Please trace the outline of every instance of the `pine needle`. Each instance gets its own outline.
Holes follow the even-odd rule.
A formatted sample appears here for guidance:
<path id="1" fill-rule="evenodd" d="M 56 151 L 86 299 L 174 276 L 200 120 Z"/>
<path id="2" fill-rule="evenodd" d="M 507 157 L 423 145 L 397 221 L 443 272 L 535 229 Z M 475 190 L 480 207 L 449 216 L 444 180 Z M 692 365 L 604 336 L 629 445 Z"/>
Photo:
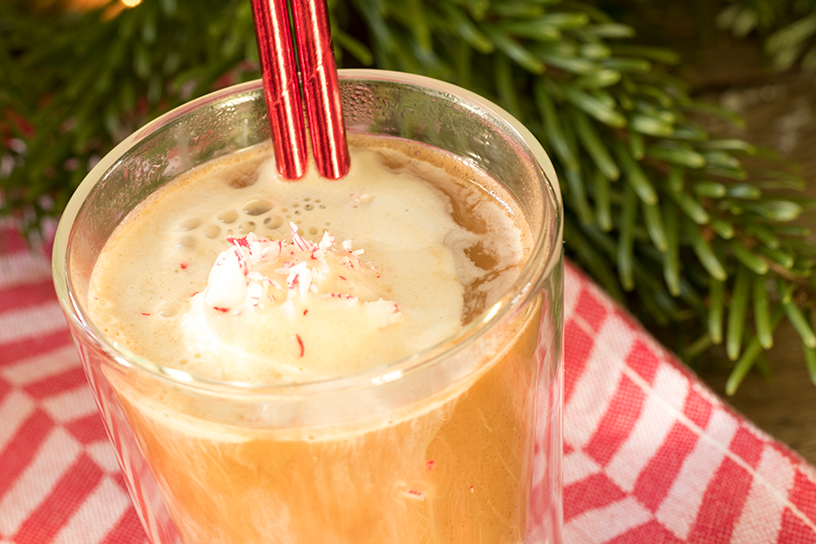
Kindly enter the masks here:
<path id="1" fill-rule="evenodd" d="M 600 229 L 605 232 L 609 232 L 613 229 L 613 225 L 610 201 L 610 182 L 608 177 L 599 170 L 595 170 L 593 176 L 593 183 L 595 191 L 594 195 L 596 220 Z"/>
<path id="2" fill-rule="evenodd" d="M 782 301 L 782 305 L 787 316 L 794 328 L 800 336 L 805 346 L 812 349 L 816 349 L 816 336 L 813 329 L 798 306 L 794 303 L 794 298 L 791 296 Z"/>
<path id="3" fill-rule="evenodd" d="M 627 185 L 624 191 L 624 198 L 621 210 L 620 229 L 620 233 L 617 258 L 618 268 L 618 272 L 622 287 L 627 291 L 632 290 L 635 286 L 633 270 L 633 257 L 634 229 L 637 212 L 637 197 L 633 185 Z"/>
<path id="4" fill-rule="evenodd" d="M 743 265 L 757 274 L 762 275 L 766 274 L 768 271 L 768 266 L 767 262 L 747 248 L 740 240 L 734 240 L 731 245 L 732 250 L 735 256 Z"/>
<path id="5" fill-rule="evenodd" d="M 735 280 L 728 316 L 728 322 L 726 338 L 726 349 L 729 359 L 735 360 L 739 357 L 741 349 L 744 326 L 746 319 L 746 310 L 751 284 L 751 272 L 746 268 L 740 267 Z M 751 364 L 755 358 L 754 354 L 754 358 L 750 359 Z"/>
<path id="6" fill-rule="evenodd" d="M 754 277 L 753 286 L 754 320 L 755 318 L 757 340 L 764 350 L 770 349 L 773 345 L 773 334 L 771 310 L 766 288 L 766 279 L 762 276 L 758 275 Z"/>
<path id="7" fill-rule="evenodd" d="M 739 386 L 754 364 L 762 352 L 762 347 L 758 337 L 754 336 L 749 342 L 746 349 L 730 374 L 725 387 L 725 391 L 727 395 L 731 396 L 735 394 Z M 771 319 L 770 327 L 772 331 L 777 327 L 782 317 L 783 311 L 778 307 Z"/>
<path id="8" fill-rule="evenodd" d="M 646 227 L 650 237 L 655 247 L 661 252 L 667 251 L 668 247 L 665 230 L 660 207 L 655 204 L 647 204 L 643 203 L 642 206 Z"/>
<path id="9" fill-rule="evenodd" d="M 678 220 L 676 207 L 668 202 L 663 202 L 663 211 L 665 230 L 666 250 L 663 256 L 664 274 L 665 281 L 670 293 L 674 296 L 679 296 L 681 292 L 681 283 L 679 253 L 678 230 Z"/>
<path id="10" fill-rule="evenodd" d="M 616 146 L 617 157 L 624 171 L 626 182 L 633 188 L 635 192 L 645 204 L 657 204 L 658 198 L 653 186 L 637 162 L 629 155 L 626 149 L 622 144 L 618 143 Z"/>
<path id="11" fill-rule="evenodd" d="M 588 152 L 599 170 L 610 180 L 617 180 L 620 176 L 620 171 L 611 156 L 596 130 L 584 113 L 580 111 L 573 110 L 573 117 L 577 134 L 584 147 Z"/>
<path id="12" fill-rule="evenodd" d="M 710 275 L 721 281 L 725 281 L 727 274 L 720 260 L 713 251 L 708 241 L 705 240 L 700 229 L 696 224 L 686 221 L 686 232 L 691 239 L 692 247 L 700 262 Z"/>
<path id="13" fill-rule="evenodd" d="M 712 276 L 710 279 L 710 298 L 707 323 L 709 335 L 714 343 L 718 344 L 722 343 L 723 337 L 723 324 L 725 291 L 725 282 L 717 279 Z"/>

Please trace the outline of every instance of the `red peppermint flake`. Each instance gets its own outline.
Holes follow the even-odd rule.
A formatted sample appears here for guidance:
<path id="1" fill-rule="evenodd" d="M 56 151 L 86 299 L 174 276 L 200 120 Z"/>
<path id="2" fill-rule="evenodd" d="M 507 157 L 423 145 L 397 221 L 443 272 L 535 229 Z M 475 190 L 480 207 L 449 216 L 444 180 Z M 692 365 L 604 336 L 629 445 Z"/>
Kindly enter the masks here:
<path id="1" fill-rule="evenodd" d="M 426 464 L 426 468 L 429 470 L 431 470 L 434 468 L 435 462 L 434 460 L 428 460 Z"/>
<path id="2" fill-rule="evenodd" d="M 304 309 L 303 314 L 304 316 L 307 315 L 308 311 L 308 309 Z"/>
<path id="3" fill-rule="evenodd" d="M 338 274 L 338 278 L 342 280 L 346 280 L 347 282 L 347 278 L 343 276 L 339 275 Z"/>
<path id="4" fill-rule="evenodd" d="M 298 343 L 300 351 L 300 353 L 299 357 L 303 357 L 305 352 L 304 344 L 299 334 L 296 334 L 296 339 Z"/>
<path id="5" fill-rule="evenodd" d="M 213 309 L 220 312 L 225 313 L 229 311 L 229 308 L 217 307 L 213 307 Z"/>
<path id="6" fill-rule="evenodd" d="M 142 312 L 141 315 L 145 316 L 149 316 L 151 315 L 150 313 Z"/>
<path id="7" fill-rule="evenodd" d="M 291 281 L 288 282 L 288 289 L 292 290 L 293 289 L 299 284 L 299 274 L 295 274 Z"/>
<path id="8" fill-rule="evenodd" d="M 227 237 L 227 241 L 233 245 L 242 247 L 249 248 L 249 243 L 246 238 L 246 237 L 241 238 Z"/>
<path id="9" fill-rule="evenodd" d="M 416 500 L 422 501 L 426 500 L 424 495 L 421 491 L 411 489 L 403 494 L 408 498 Z"/>
<path id="10" fill-rule="evenodd" d="M 311 251 L 316 248 L 315 245 L 298 234 L 297 230 L 297 226 L 294 222 L 290 222 L 289 224 L 292 237 L 293 243 L 299 250 L 304 251 Z"/>
<path id="11" fill-rule="evenodd" d="M 181 262 L 180 265 L 179 265 L 182 270 L 187 268 L 190 265 L 186 262 Z"/>

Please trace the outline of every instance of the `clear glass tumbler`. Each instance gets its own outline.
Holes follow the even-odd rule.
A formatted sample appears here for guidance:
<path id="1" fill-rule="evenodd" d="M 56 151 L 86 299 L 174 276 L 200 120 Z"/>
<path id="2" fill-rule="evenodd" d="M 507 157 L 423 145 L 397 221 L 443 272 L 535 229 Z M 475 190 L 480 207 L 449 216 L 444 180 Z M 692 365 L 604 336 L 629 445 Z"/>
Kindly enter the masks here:
<path id="1" fill-rule="evenodd" d="M 68 204 L 57 233 L 53 258 L 54 282 L 88 378 L 141 521 L 153 544 L 369 543 L 502 544 L 561 543 L 562 316 L 563 312 L 562 205 L 555 173 L 543 148 L 521 124 L 491 102 L 460 88 L 424 77 L 383 71 L 341 70 L 340 81 L 347 132 L 406 138 L 454 153 L 502 183 L 519 203 L 535 239 L 526 264 L 510 291 L 450 339 L 425 351 L 352 376 L 294 385 L 247 385 L 201 379 L 131 353 L 106 336 L 87 314 L 88 283 L 97 257 L 117 224 L 146 196 L 176 176 L 210 159 L 266 141 L 270 137 L 260 81 L 221 90 L 173 110 L 125 139 L 90 172 Z"/>

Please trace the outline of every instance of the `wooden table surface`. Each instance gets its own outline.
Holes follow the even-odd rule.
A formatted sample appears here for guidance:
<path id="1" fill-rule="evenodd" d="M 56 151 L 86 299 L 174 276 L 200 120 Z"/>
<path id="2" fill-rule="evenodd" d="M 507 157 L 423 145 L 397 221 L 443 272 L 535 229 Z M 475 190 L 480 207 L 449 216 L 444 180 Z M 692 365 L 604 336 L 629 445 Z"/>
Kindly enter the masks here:
<path id="1" fill-rule="evenodd" d="M 686 79 L 693 81 L 698 96 L 738 111 L 746 118 L 746 129 L 739 130 L 725 124 L 713 127 L 719 133 L 726 133 L 777 151 L 782 157 L 799 164 L 799 173 L 807 182 L 806 194 L 816 197 L 816 80 L 813 75 L 789 74 L 774 74 L 763 66 L 756 45 L 743 43 L 717 42 L 697 52 L 685 74 Z M 774 346 L 767 354 L 767 359 L 773 370 L 773 377 L 768 380 L 756 372 L 749 374 L 734 397 L 725 397 L 724 388 L 729 371 L 702 370 L 699 375 L 719 395 L 764 430 L 791 447 L 811 463 L 816 465 L 816 389 L 806 369 L 799 335 L 787 324 L 777 332 Z M 812 239 L 816 244 L 816 209 L 802 219 L 814 232 Z M 727 360 L 719 354 L 718 366 L 724 366 Z"/>

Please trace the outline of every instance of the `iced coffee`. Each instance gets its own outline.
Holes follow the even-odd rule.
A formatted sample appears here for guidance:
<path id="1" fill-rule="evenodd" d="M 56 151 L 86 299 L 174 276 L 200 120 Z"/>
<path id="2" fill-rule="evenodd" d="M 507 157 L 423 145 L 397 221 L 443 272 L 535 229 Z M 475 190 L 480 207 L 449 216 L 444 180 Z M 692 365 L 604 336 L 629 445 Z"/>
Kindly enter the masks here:
<path id="1" fill-rule="evenodd" d="M 546 203 L 524 202 L 466 157 L 401 137 L 350 133 L 351 171 L 340 181 L 322 180 L 313 168 L 296 183 L 279 177 L 268 141 L 219 156 L 185 170 L 140 199 L 103 241 L 88 273 L 87 289 L 81 298 L 90 324 L 120 357 L 100 363 L 83 354 L 109 430 L 114 412 L 122 414 L 183 544 L 349 543 L 509 544 L 559 542 L 560 475 L 555 448 L 560 448 L 559 314 L 560 274 L 552 278 L 554 292 L 526 278 L 541 237 L 555 238 L 529 222 Z M 125 470 L 133 453 L 119 454 Z"/>

